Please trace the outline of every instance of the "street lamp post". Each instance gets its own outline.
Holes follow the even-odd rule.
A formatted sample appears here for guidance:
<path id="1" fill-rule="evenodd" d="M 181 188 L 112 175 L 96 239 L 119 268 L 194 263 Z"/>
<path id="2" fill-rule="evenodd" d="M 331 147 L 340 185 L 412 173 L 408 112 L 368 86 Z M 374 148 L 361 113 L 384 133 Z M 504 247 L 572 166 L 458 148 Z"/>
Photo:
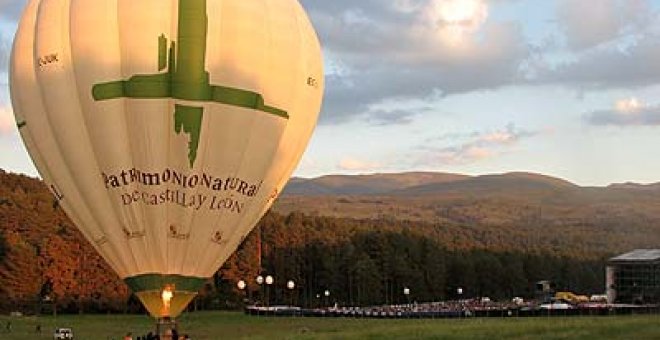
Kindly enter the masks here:
<path id="1" fill-rule="evenodd" d="M 328 307 L 329 305 L 329 300 L 330 292 L 329 290 L 325 290 L 324 292 L 325 300 L 325 306 Z"/>
<path id="2" fill-rule="evenodd" d="M 410 294 L 410 289 L 408 287 L 404 287 L 403 292 L 404 296 L 405 295 L 407 303 L 407 308 L 411 308 L 409 296 Z M 410 312 L 410 310 L 407 311 Z"/>
<path id="3" fill-rule="evenodd" d="M 245 290 L 247 287 L 247 285 L 245 281 L 243 280 L 239 280 L 237 283 L 237 287 L 241 292 L 242 298 L 243 296 L 243 301 L 244 305 L 246 304 L 245 301 L 246 297 Z"/>
<path id="4" fill-rule="evenodd" d="M 270 306 L 270 287 L 274 282 L 274 280 L 272 276 L 271 275 L 267 275 L 265 280 L 266 286 L 266 296 L 267 294 L 266 301 L 266 305 L 269 306 Z"/>
<path id="5" fill-rule="evenodd" d="M 258 275 L 255 280 L 259 287 L 259 298 L 262 305 L 263 303 L 264 296 L 263 292 L 263 288 L 264 278 L 262 275 Z"/>
<path id="6" fill-rule="evenodd" d="M 287 283 L 287 289 L 289 290 L 290 296 L 290 304 L 293 308 L 293 295 L 294 295 L 293 291 L 295 288 L 295 283 L 293 280 L 289 280 Z"/>
<path id="7" fill-rule="evenodd" d="M 459 317 L 463 316 L 465 312 L 462 300 L 463 290 L 463 288 L 459 287 L 457 289 L 457 293 L 459 297 L 459 301 L 461 308 L 460 316 Z"/>

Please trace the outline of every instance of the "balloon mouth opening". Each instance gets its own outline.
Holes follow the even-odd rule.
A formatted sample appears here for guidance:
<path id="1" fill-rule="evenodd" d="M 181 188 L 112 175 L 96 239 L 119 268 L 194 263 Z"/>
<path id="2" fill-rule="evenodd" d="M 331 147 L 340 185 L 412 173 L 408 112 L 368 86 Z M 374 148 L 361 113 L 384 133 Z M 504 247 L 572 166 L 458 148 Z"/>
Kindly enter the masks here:
<path id="1" fill-rule="evenodd" d="M 174 286 L 167 285 L 163 290 L 161 293 L 161 298 L 163 307 L 168 315 L 169 317 L 169 312 L 172 298 L 174 297 Z"/>
<path id="2" fill-rule="evenodd" d="M 196 295 L 206 281 L 206 278 L 192 277 L 176 275 L 148 274 L 123 279 L 132 290 L 152 317 L 159 318 L 175 318 L 183 312 Z"/>
<path id="3" fill-rule="evenodd" d="M 197 292 L 180 292 L 172 293 L 172 297 L 168 300 L 163 298 L 163 292 L 157 291 L 152 291 L 150 292 L 139 292 L 135 294 L 142 303 L 149 313 L 149 314 L 155 318 L 175 318 L 181 314 L 192 300 L 196 297 Z"/>

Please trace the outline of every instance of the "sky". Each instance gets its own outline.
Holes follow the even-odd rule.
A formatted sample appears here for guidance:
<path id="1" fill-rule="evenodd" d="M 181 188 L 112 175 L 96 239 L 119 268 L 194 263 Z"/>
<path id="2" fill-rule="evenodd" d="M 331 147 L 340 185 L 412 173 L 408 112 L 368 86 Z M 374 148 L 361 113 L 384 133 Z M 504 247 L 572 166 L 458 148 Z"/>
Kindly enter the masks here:
<path id="1" fill-rule="evenodd" d="M 326 81 L 326 93 L 318 126 L 295 176 L 312 177 L 330 174 L 350 174 L 433 171 L 476 175 L 517 171 L 535 172 L 566 179 L 581 185 L 605 185 L 624 182 L 652 183 L 660 180 L 660 0 L 301 0 L 316 29 L 323 47 Z M 37 176 L 36 172 L 23 146 L 14 123 L 9 96 L 7 69 L 11 43 L 25 0 L 0 0 L 0 169 Z"/>

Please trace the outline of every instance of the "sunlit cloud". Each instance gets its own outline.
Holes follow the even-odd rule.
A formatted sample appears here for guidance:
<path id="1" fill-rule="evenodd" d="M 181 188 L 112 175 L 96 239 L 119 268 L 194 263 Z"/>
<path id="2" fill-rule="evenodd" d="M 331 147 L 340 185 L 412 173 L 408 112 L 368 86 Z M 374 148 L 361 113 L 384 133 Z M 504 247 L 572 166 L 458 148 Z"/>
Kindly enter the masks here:
<path id="1" fill-rule="evenodd" d="M 344 158 L 339 162 L 338 169 L 345 171 L 373 171 L 382 167 L 381 163 L 362 160 L 351 158 Z"/>
<path id="2" fill-rule="evenodd" d="M 584 118 L 589 124 L 599 126 L 656 126 L 660 125 L 660 105 L 649 105 L 642 102 L 638 99 L 633 97 L 616 101 L 612 109 L 594 111 L 586 114 Z"/>
<path id="3" fill-rule="evenodd" d="M 618 100 L 615 104 L 615 110 L 622 114 L 629 114 L 627 113 L 633 114 L 640 111 L 643 107 L 641 102 L 637 98 L 633 98 Z"/>
<path id="4" fill-rule="evenodd" d="M 432 0 L 428 4 L 424 11 L 424 20 L 430 29 L 434 31 L 443 42 L 450 45 L 458 45 L 462 43 L 471 35 L 479 31 L 488 18 L 489 11 L 488 4 L 483 0 Z"/>
<path id="5" fill-rule="evenodd" d="M 425 146 L 421 148 L 421 152 L 417 161 L 418 165 L 429 166 L 458 165 L 462 165 L 472 163 L 499 156 L 517 144 L 523 139 L 532 137 L 537 135 L 541 132 L 536 132 L 519 129 L 514 124 L 510 124 L 503 129 L 493 131 L 481 132 L 476 132 L 462 135 L 452 134 L 450 138 L 444 136 L 440 136 L 434 140 L 439 141 L 456 140 L 460 142 L 452 145 L 433 147 Z"/>
<path id="6" fill-rule="evenodd" d="M 428 103 L 440 96 L 497 88 L 512 83 L 519 78 L 519 65 L 530 55 L 521 26 L 511 20 L 491 19 L 489 0 L 396 0 L 388 2 L 377 0 L 342 0 L 326 1 L 302 0 L 308 9 L 324 47 L 326 57 L 326 92 L 321 123 L 339 124 L 354 120 L 365 120 L 376 125 L 396 120 L 389 119 L 403 117 L 398 122 L 405 124 L 411 121 L 406 116 L 386 115 L 374 115 L 374 107 L 391 100 L 422 100 Z"/>

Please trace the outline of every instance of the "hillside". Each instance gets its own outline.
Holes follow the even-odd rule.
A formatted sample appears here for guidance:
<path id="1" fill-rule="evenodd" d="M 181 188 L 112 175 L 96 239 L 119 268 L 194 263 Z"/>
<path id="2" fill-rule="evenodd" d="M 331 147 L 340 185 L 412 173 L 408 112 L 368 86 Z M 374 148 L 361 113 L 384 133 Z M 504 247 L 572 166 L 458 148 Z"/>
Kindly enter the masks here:
<path id="1" fill-rule="evenodd" d="M 409 221 L 435 224 L 457 229 L 456 233 L 473 232 L 488 245 L 503 242 L 512 248 L 517 244 L 527 247 L 552 248 L 563 251 L 580 249 L 583 254 L 617 252 L 637 247 L 660 247 L 660 185 L 614 185 L 607 187 L 581 187 L 564 180 L 542 175 L 526 173 L 510 173 L 497 175 L 455 177 L 449 181 L 428 182 L 420 185 L 412 185 L 374 194 L 369 184 L 378 177 L 361 176 L 353 178 L 354 188 L 367 188 L 355 194 L 337 194 L 295 195 L 288 192 L 277 201 L 274 210 L 283 214 L 299 211 L 315 216 L 329 216 L 339 218 L 348 218 Z M 298 182 L 296 191 L 303 192 L 305 188 Z M 305 182 L 313 185 L 317 180 L 312 179 Z"/>
<path id="2" fill-rule="evenodd" d="M 319 179 L 293 181 L 291 189 L 279 199 L 272 213 L 266 215 L 238 250 L 208 284 L 195 304 L 206 308 L 229 307 L 242 297 L 235 287 L 238 280 L 254 277 L 260 272 L 271 273 L 277 277 L 292 277 L 300 284 L 300 302 L 313 303 L 316 292 L 329 287 L 341 299 L 360 304 L 376 304 L 394 300 L 392 293 L 412 284 L 420 299 L 430 300 L 451 297 L 452 287 L 460 286 L 476 293 L 495 297 L 532 296 L 535 280 L 549 279 L 573 290 L 596 293 L 602 289 L 603 258 L 637 247 L 651 248 L 660 246 L 660 190 L 629 185 L 603 188 L 580 187 L 562 180 L 535 174 L 517 173 L 474 177 L 449 174 L 407 173 L 398 174 L 355 176 L 330 176 Z M 119 311 L 139 308 L 126 287 L 89 245 L 57 205 L 41 180 L 0 171 L 0 310 L 35 310 L 35 299 L 44 296 L 54 297 L 61 311 Z M 273 299 L 287 298 L 280 294 Z"/>
<path id="3" fill-rule="evenodd" d="M 327 176 L 314 179 L 293 179 L 275 205 L 274 210 L 284 213 L 299 211 L 314 215 L 359 218 L 383 218 L 401 220 L 439 221 L 455 219 L 499 223 L 511 223 L 535 215 L 539 218 L 552 218 L 557 220 L 576 219 L 602 219 L 608 215 L 612 217 L 643 217 L 653 220 L 660 219 L 660 184 L 642 185 L 630 183 L 605 187 L 582 187 L 561 179 L 530 173 L 510 173 L 475 177 L 440 173 L 405 173 L 401 174 L 346 176 Z"/>

